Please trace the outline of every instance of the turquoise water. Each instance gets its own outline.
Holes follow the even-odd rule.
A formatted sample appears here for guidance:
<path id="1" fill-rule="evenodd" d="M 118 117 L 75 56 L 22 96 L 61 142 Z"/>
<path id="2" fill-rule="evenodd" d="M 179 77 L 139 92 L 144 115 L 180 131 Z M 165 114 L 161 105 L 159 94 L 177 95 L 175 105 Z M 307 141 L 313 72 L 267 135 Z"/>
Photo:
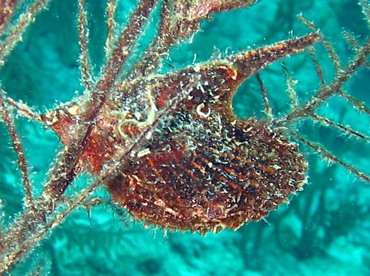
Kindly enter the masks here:
<path id="1" fill-rule="evenodd" d="M 89 214 L 83 207 L 72 213 L 40 246 L 12 271 L 10 275 L 24 275 L 41 266 L 41 274 L 59 275 L 370 275 L 370 228 L 369 205 L 370 186 L 340 166 L 325 160 L 303 145 L 301 149 L 309 163 L 308 183 L 303 191 L 292 197 L 289 205 L 282 206 L 262 221 L 248 223 L 237 231 L 226 230 L 217 234 L 208 233 L 204 238 L 198 234 L 164 231 L 160 229 L 147 228 L 127 215 L 121 215 L 108 207 L 94 207 Z M 191 64 L 193 60 L 203 61 L 216 56 L 231 53 L 308 33 L 309 29 L 296 19 L 296 14 L 301 13 L 318 27 L 334 45 L 344 66 L 353 57 L 354 51 L 343 38 L 343 31 L 349 32 L 362 44 L 370 35 L 359 6 L 355 1 L 334 0 L 328 1 L 308 0 L 303 3 L 282 0 L 262 1 L 249 8 L 216 15 L 211 20 L 202 23 L 202 31 L 189 42 L 176 46 L 164 63 L 163 72 Z M 82 93 L 83 89 L 79 84 L 76 18 L 76 2 L 67 0 L 53 3 L 48 11 L 42 13 L 24 36 L 24 41 L 15 48 L 0 72 L 2 86 L 9 96 L 25 102 L 43 112 Z M 295 128 L 304 136 L 323 145 L 338 157 L 370 175 L 370 146 L 360 140 L 353 139 L 333 129 L 308 120 L 302 120 Z M 38 125 L 19 118 L 16 125 L 24 141 L 36 191 L 40 191 L 47 171 L 56 153 L 58 138 Z M 5 225 L 22 207 L 22 191 L 14 162 L 16 157 L 10 149 L 5 127 L 0 124 L 0 197 L 2 201 Z M 319 114 L 370 136 L 370 119 L 340 97 L 333 97 L 319 109 Z M 296 88 L 300 104 L 309 99 L 319 87 L 319 81 L 309 54 L 304 53 L 284 60 L 293 78 L 299 81 Z M 289 110 L 289 99 L 285 92 L 286 82 L 281 64 L 276 63 L 263 70 L 261 76 L 267 89 L 274 116 L 278 118 Z M 256 78 L 251 78 L 242 85 L 234 99 L 234 111 L 242 118 L 253 116 L 264 118 L 263 103 Z M 93 19 L 90 23 L 91 40 L 90 47 L 96 73 L 104 58 L 103 10 L 105 1 L 88 1 L 88 14 Z M 345 87 L 349 93 L 370 106 L 369 82 L 370 71 L 362 68 Z M 328 83 L 333 78 L 335 71 L 323 47 L 317 45 L 317 52 Z M 118 20 L 124 23 L 133 1 L 120 1 Z M 82 180 L 67 192 L 71 193 L 85 184 Z M 110 198 L 103 187 L 96 195 Z M 139 56 L 143 48 L 139 45 L 135 53 Z"/>

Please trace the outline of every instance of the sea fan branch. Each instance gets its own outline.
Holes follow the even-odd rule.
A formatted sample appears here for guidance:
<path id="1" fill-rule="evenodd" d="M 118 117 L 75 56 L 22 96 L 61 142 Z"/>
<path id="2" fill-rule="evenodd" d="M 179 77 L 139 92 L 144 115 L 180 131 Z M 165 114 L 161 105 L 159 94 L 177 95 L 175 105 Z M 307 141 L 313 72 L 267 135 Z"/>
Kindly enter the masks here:
<path id="1" fill-rule="evenodd" d="M 131 74 L 131 78 L 149 74 L 158 68 L 159 63 L 168 52 L 171 46 L 192 35 L 198 30 L 200 21 L 205 18 L 209 18 L 211 14 L 218 12 L 230 10 L 251 5 L 256 2 L 254 0 L 214 1 L 196 1 L 192 2 L 180 0 L 175 1 L 165 0 L 162 6 L 160 23 L 158 33 L 147 50 L 145 51 L 144 56 L 134 68 Z"/>
<path id="2" fill-rule="evenodd" d="M 327 158 L 335 163 L 342 165 L 345 168 L 349 171 L 356 175 L 360 178 L 365 181 L 370 182 L 370 176 L 360 171 L 354 167 L 343 161 L 338 158 L 323 147 L 312 142 L 304 138 L 295 132 L 290 132 L 292 136 L 293 136 L 304 144 L 313 149 L 324 157 Z"/>
<path id="3" fill-rule="evenodd" d="M 325 85 L 326 83 L 324 75 L 323 70 L 318 60 L 315 49 L 314 47 L 308 47 L 308 51 L 314 64 L 316 72 L 320 80 L 321 85 Z"/>
<path id="4" fill-rule="evenodd" d="M 336 70 L 338 73 L 341 69 L 341 66 L 339 57 L 334 49 L 333 45 L 332 45 L 326 37 L 320 33 L 321 41 L 323 45 L 326 49 L 327 50 Z M 306 19 L 301 14 L 297 16 L 300 21 L 313 31 L 317 31 L 319 29 L 315 27 L 314 23 Z"/>
<path id="5" fill-rule="evenodd" d="M 299 104 L 297 94 L 295 88 L 297 81 L 293 79 L 289 73 L 287 66 L 283 61 L 282 64 L 282 65 L 284 73 L 286 80 L 287 87 L 286 89 L 289 97 L 291 101 L 291 110 L 293 110 L 298 107 Z M 309 47 L 307 48 L 311 48 L 313 47 Z"/>
<path id="6" fill-rule="evenodd" d="M 332 121 L 324 117 L 318 115 L 314 113 L 310 114 L 310 116 L 314 119 L 326 125 L 331 126 L 337 128 L 346 133 L 353 136 L 364 140 L 368 142 L 370 142 L 370 137 L 367 136 L 354 130 L 347 126 L 342 125 L 338 123 Z"/>
<path id="7" fill-rule="evenodd" d="M 16 248 L 15 248 L 5 256 L 4 262 L 0 263 L 0 273 L 7 270 L 18 260 L 25 254 L 29 253 L 36 243 L 37 244 L 45 235 L 45 234 L 57 226 L 74 210 L 79 207 L 84 200 L 95 190 L 100 186 L 100 182 L 96 181 L 87 188 L 82 191 L 80 191 L 78 196 L 66 209 L 59 213 L 48 223 L 38 228 L 36 232 L 34 233 L 21 243 L 18 243 Z"/>
<path id="8" fill-rule="evenodd" d="M 0 88 L 0 110 L 2 114 L 3 121 L 4 121 L 8 129 L 14 149 L 18 157 L 18 162 L 22 175 L 22 182 L 24 190 L 26 195 L 25 200 L 25 207 L 30 209 L 34 211 L 35 209 L 34 205 L 34 201 L 32 193 L 32 186 L 29 179 L 28 167 L 23 148 L 21 141 L 19 137 L 15 128 L 15 124 L 10 111 L 4 99 L 4 91 Z"/>
<path id="9" fill-rule="evenodd" d="M 79 119 L 80 123 L 77 126 L 76 132 L 77 136 L 63 151 L 58 157 L 58 160 L 49 174 L 53 176 L 47 184 L 43 196 L 46 199 L 53 201 L 58 199 L 75 177 L 75 170 L 79 159 L 86 145 L 87 139 L 90 135 L 95 122 L 94 118 L 97 117 L 109 94 L 111 87 L 117 78 L 118 80 L 122 65 L 124 63 L 129 52 L 128 48 L 138 36 L 143 25 L 147 20 L 149 14 L 152 10 L 156 1 L 142 1 L 131 17 L 130 23 L 125 28 L 122 32 L 115 48 L 112 53 L 103 70 L 102 76 L 97 83 L 90 96 L 89 100 L 86 104 L 86 111 Z"/>
<path id="10" fill-rule="evenodd" d="M 259 83 L 260 89 L 264 103 L 266 116 L 268 121 L 272 121 L 273 119 L 272 110 L 270 105 L 269 102 L 266 89 L 264 85 L 261 77 L 259 73 L 256 74 L 256 75 L 258 83 Z"/>
<path id="11" fill-rule="evenodd" d="M 368 1 L 366 0 L 359 0 L 359 3 L 362 9 L 362 11 L 365 16 L 365 18 L 368 24 L 368 29 L 370 29 L 370 5 Z"/>
<path id="12" fill-rule="evenodd" d="M 140 35 L 140 31 L 147 21 L 150 14 L 154 7 L 157 1 L 155 0 L 142 0 L 137 9 L 131 14 L 130 19 L 128 25 L 124 28 L 119 37 L 112 53 L 105 65 L 102 72 L 102 76 L 99 80 L 96 86 L 96 90 L 91 97 L 100 104 L 99 105 L 103 104 L 102 98 L 106 98 L 102 95 L 99 95 L 101 91 L 109 91 L 114 82 L 119 78 L 122 67 L 131 51 L 131 46 L 138 37 Z M 96 106 L 96 104 L 91 103 L 95 108 Z M 96 110 L 94 108 L 91 110 Z"/>
<path id="13" fill-rule="evenodd" d="M 49 2 L 49 0 L 40 0 L 35 2 L 30 6 L 26 12 L 22 14 L 18 20 L 11 29 L 10 33 L 3 42 L 0 42 L 0 68 L 4 63 L 4 59 L 10 52 L 16 44 L 16 43 L 22 39 L 22 36 L 26 29 L 33 21 L 35 17 L 41 10 L 45 9 Z"/>
<path id="14" fill-rule="evenodd" d="M 14 107 L 14 111 L 16 111 L 19 116 L 25 117 L 31 120 L 36 121 L 42 124 L 44 124 L 44 123 L 41 119 L 39 114 L 35 113 L 29 106 L 21 102 L 18 102 L 9 97 L 7 97 L 5 92 L 3 92 L 3 100 L 9 105 L 13 107 Z"/>
<path id="15" fill-rule="evenodd" d="M 78 13 L 78 32 L 79 36 L 80 56 L 79 60 L 80 62 L 80 67 L 81 81 L 82 83 L 88 91 L 92 91 L 92 71 L 88 54 L 88 43 L 89 31 L 87 27 L 87 18 L 85 8 L 85 0 L 79 0 L 78 3 L 79 12 Z"/>
<path id="16" fill-rule="evenodd" d="M 110 56 L 111 54 L 112 47 L 114 42 L 114 37 L 115 29 L 117 25 L 114 18 L 117 6 L 117 0 L 108 0 L 107 3 L 106 11 L 107 23 L 107 38 L 105 44 L 105 48 L 106 56 Z"/>
<path id="17" fill-rule="evenodd" d="M 370 108 L 365 105 L 363 101 L 360 101 L 355 98 L 344 91 L 342 90 L 341 89 L 338 93 L 338 95 L 342 97 L 348 101 L 358 110 L 364 112 L 369 115 L 370 115 Z"/>
<path id="18" fill-rule="evenodd" d="M 163 4 L 161 9 L 160 20 L 158 31 L 158 33 L 145 52 L 143 56 L 140 60 L 134 67 L 132 70 L 130 78 L 136 78 L 142 76 L 147 75 L 151 73 L 156 69 L 157 69 L 160 62 L 163 57 L 163 55 L 167 54 L 169 48 L 178 41 L 181 37 L 178 36 L 174 30 L 174 28 L 176 25 L 176 18 L 173 14 L 173 9 L 171 0 L 165 0 Z"/>
<path id="19" fill-rule="evenodd" d="M 1 33 L 6 29 L 10 19 L 17 4 L 18 0 L 2 0 L 0 3 L 0 33 Z"/>
<path id="20" fill-rule="evenodd" d="M 313 99 L 309 101 L 301 107 L 296 109 L 281 119 L 276 122 L 276 125 L 282 125 L 289 124 L 298 119 L 306 116 L 312 113 L 312 111 L 328 98 L 333 95 L 339 93 L 341 88 L 354 74 L 365 62 L 370 52 L 370 40 L 368 40 L 363 47 L 354 60 L 349 64 L 345 70 L 339 71 L 336 77 L 330 85 L 326 85 L 322 86 Z"/>

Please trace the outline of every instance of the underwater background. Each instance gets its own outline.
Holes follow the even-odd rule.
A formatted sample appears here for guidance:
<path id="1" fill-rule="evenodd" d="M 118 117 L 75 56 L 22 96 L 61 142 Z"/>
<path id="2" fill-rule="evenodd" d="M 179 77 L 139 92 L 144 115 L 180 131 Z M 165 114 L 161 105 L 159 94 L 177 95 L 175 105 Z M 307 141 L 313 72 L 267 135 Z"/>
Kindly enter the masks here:
<path id="1" fill-rule="evenodd" d="M 40 275 L 370 275 L 370 186 L 340 166 L 323 159 L 312 150 L 300 146 L 309 164 L 308 183 L 301 192 L 291 198 L 290 204 L 281 206 L 264 220 L 248 223 L 236 231 L 225 230 L 217 234 L 182 233 L 146 227 L 126 214 L 108 207 L 95 207 L 90 210 L 81 208 L 73 213 L 58 227 L 22 262 L 11 271 L 9 275 L 26 275 L 38 267 Z M 197 62 L 290 38 L 310 32 L 295 16 L 300 13 L 315 24 L 333 44 L 344 65 L 354 56 L 354 51 L 343 38 L 343 31 L 349 32 L 362 43 L 370 34 L 358 2 L 351 0 L 308 0 L 302 1 L 262 0 L 248 8 L 214 15 L 211 20 L 203 22 L 201 31 L 191 40 L 175 47 L 161 70 L 165 72 Z M 26 33 L 22 42 L 17 45 L 0 71 L 1 86 L 13 99 L 22 100 L 41 112 L 68 101 L 83 92 L 79 82 L 78 57 L 79 53 L 76 20 L 76 0 L 52 1 L 49 10 L 42 12 Z M 370 175 L 370 146 L 335 130 L 307 120 L 302 120 L 296 127 L 301 135 L 325 146 L 337 156 Z M 39 191 L 60 145 L 57 137 L 38 124 L 19 118 L 17 127 L 25 144 L 26 154 L 31 165 L 32 181 Z M 17 156 L 12 152 L 5 126 L 0 124 L 0 189 L 2 224 L 6 225 L 13 216 L 21 211 L 23 194 L 15 161 Z M 319 80 L 308 52 L 283 59 L 291 75 L 298 82 L 296 89 L 301 102 L 311 98 L 319 87 Z M 370 117 L 362 114 L 341 98 L 333 97 L 320 108 L 320 114 L 344 125 L 349 125 L 363 134 L 370 135 Z M 281 63 L 277 62 L 260 72 L 276 117 L 287 112 L 289 101 L 286 91 L 286 80 Z M 96 73 L 104 59 L 104 1 L 89 0 L 87 4 L 91 36 L 89 45 Z M 257 80 L 253 76 L 241 86 L 234 99 L 234 111 L 242 118 L 253 116 L 264 118 L 263 102 Z M 344 88 L 351 94 L 370 107 L 370 71 L 368 67 L 359 71 Z M 329 82 L 336 72 L 323 46 L 317 46 L 317 53 L 326 78 Z M 138 1 L 120 1 L 117 18 L 122 24 Z M 139 57 L 153 30 L 149 29 L 135 53 Z M 68 193 L 84 185 L 83 176 Z M 97 194 L 108 199 L 110 195 L 102 187 Z"/>

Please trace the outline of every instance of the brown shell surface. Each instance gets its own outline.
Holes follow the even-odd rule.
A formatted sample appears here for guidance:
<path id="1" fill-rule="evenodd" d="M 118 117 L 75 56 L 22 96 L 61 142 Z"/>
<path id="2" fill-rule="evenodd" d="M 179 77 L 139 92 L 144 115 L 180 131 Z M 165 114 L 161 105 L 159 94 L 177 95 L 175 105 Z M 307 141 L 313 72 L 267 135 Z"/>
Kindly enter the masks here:
<path id="1" fill-rule="evenodd" d="M 290 194 L 301 189 L 306 180 L 306 163 L 303 157 L 298 151 L 297 145 L 288 141 L 279 131 L 271 128 L 267 123 L 253 119 L 243 120 L 238 119 L 232 114 L 230 101 L 234 89 L 229 88 L 237 86 L 238 79 L 236 73 L 230 67 L 219 65 L 215 71 L 206 68 L 198 73 L 207 81 L 198 81 L 193 77 L 189 77 L 186 85 L 186 76 L 182 76 L 181 84 L 175 79 L 164 84 L 159 80 L 146 88 L 154 90 L 158 115 L 166 111 L 166 118 L 159 120 L 146 145 L 135 154 L 121 167 L 120 172 L 105 183 L 115 199 L 137 219 L 143 221 L 148 225 L 153 224 L 169 229 L 199 231 L 203 234 L 209 231 L 217 232 L 226 228 L 237 229 L 248 221 L 257 221 L 268 215 L 269 211 L 277 208 L 280 203 L 287 201 Z M 188 96 L 180 102 L 174 110 L 164 109 L 172 104 L 180 88 L 188 90 Z M 220 85 L 220 79 L 225 80 L 224 85 Z"/>

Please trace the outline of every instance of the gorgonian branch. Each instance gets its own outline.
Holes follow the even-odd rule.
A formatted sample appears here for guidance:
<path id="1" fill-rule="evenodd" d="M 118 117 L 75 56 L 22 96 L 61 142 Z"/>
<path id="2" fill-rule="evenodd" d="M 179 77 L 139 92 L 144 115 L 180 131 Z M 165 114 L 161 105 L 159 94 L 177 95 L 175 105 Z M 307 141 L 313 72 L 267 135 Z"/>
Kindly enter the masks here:
<path id="1" fill-rule="evenodd" d="M 236 9 L 254 4 L 257 0 L 198 0 L 192 1 L 180 0 L 176 2 L 177 10 L 180 16 L 184 17 L 184 20 L 196 22 L 200 20 L 208 17 L 214 13 Z"/>
<path id="2" fill-rule="evenodd" d="M 207 1 L 187 1 L 179 0 L 175 1 L 165 0 L 162 6 L 160 19 L 158 33 L 141 59 L 132 70 L 130 78 L 140 77 L 151 73 L 158 68 L 164 55 L 168 54 L 169 49 L 174 45 L 191 36 L 199 30 L 200 20 L 208 18 L 214 13 L 231 10 L 251 5 L 256 2 L 254 0 L 234 1 L 209 0 Z"/>
<path id="3" fill-rule="evenodd" d="M 28 167 L 23 148 L 22 144 L 15 127 L 15 123 L 12 115 L 5 101 L 5 97 L 4 96 L 5 92 L 0 88 L 0 110 L 2 117 L 3 121 L 7 127 L 10 135 L 11 140 L 13 145 L 12 145 L 18 157 L 18 161 L 19 167 L 21 171 L 23 188 L 25 192 L 25 207 L 33 211 L 35 210 L 34 201 L 32 193 L 32 186 L 30 182 L 29 177 Z"/>
<path id="4" fill-rule="evenodd" d="M 87 17 L 85 9 L 85 0 L 78 0 L 78 7 L 79 8 L 78 15 L 78 31 L 79 37 L 80 55 L 79 59 L 80 65 L 81 82 L 89 92 L 92 90 L 92 71 L 89 58 L 88 51 L 88 43 L 89 31 L 87 27 Z"/>
<path id="5" fill-rule="evenodd" d="M 91 133 L 98 115 L 108 96 L 114 82 L 119 78 L 122 67 L 130 51 L 130 47 L 140 34 L 140 30 L 147 21 L 149 15 L 153 9 L 156 2 L 155 0 L 149 1 L 141 1 L 136 10 L 131 14 L 129 23 L 124 29 L 119 37 L 112 54 L 107 61 L 103 69 L 100 77 L 95 87 L 89 95 L 89 99 L 85 105 L 85 112 L 78 119 L 77 129 L 75 131 L 75 137 L 68 146 L 59 155 L 57 161 L 51 170 L 49 174 L 51 178 L 47 184 L 43 194 L 44 199 L 48 200 L 49 202 L 57 200 L 64 192 L 67 187 L 74 179 L 76 175 L 76 167 L 83 151 L 86 145 L 86 142 Z M 87 27 L 83 26 L 79 28 L 79 32 L 85 32 Z M 85 34 L 80 33 L 80 37 L 84 41 Z M 81 19 L 80 24 L 86 24 L 86 20 Z"/>
<path id="6" fill-rule="evenodd" d="M 98 82 L 96 86 L 96 90 L 93 94 L 94 101 L 98 100 L 102 98 L 101 91 L 106 91 L 110 89 L 112 85 L 118 78 L 122 69 L 122 67 L 131 51 L 131 47 L 135 41 L 139 36 L 144 25 L 148 22 L 149 16 L 155 5 L 157 1 L 155 0 L 140 1 L 139 5 L 135 11 L 131 14 L 129 22 L 123 30 L 119 36 L 116 43 L 111 55 L 107 61 L 102 71 L 102 75 Z"/>
<path id="7" fill-rule="evenodd" d="M 110 56 L 111 54 L 111 49 L 113 45 L 114 39 L 114 35 L 115 29 L 117 25 L 114 18 L 116 9 L 117 7 L 117 0 L 108 0 L 107 3 L 106 11 L 107 23 L 107 38 L 105 44 L 105 48 L 106 56 Z"/>
<path id="8" fill-rule="evenodd" d="M 362 9 L 362 11 L 368 24 L 368 29 L 370 29 L 370 5 L 369 1 L 365 0 L 360 0 L 359 3 Z"/>
<path id="9" fill-rule="evenodd" d="M 6 29 L 10 19 L 13 13 L 14 9 L 17 4 L 18 0 L 2 0 L 0 3 L 0 33 L 1 33 Z"/>
<path id="10" fill-rule="evenodd" d="M 355 175 L 359 177 L 361 179 L 367 182 L 370 182 L 370 176 L 360 171 L 354 167 L 340 159 L 323 147 L 308 140 L 302 137 L 302 136 L 295 132 L 290 132 L 292 136 L 293 136 L 299 141 L 311 148 L 313 149 L 324 157 L 333 162 L 339 164 Z"/>
<path id="11" fill-rule="evenodd" d="M 337 76 L 335 78 L 331 83 L 327 85 L 323 85 L 319 90 L 314 97 L 301 107 L 297 108 L 281 119 L 275 122 L 277 126 L 289 124 L 296 120 L 306 116 L 310 114 L 322 103 L 327 99 L 333 95 L 340 93 L 342 87 L 354 74 L 359 68 L 365 64 L 370 53 L 370 38 L 358 53 L 357 55 L 344 70 L 337 72 Z"/>
<path id="12" fill-rule="evenodd" d="M 17 21 L 10 29 L 9 34 L 7 34 L 5 40 L 0 42 L 0 68 L 4 63 L 4 59 L 21 39 L 23 34 L 27 28 L 34 20 L 36 15 L 42 10 L 46 7 L 51 0 L 38 0 L 33 3 L 27 10 L 26 12 L 22 13 Z M 8 21 L 10 16 L 6 13 L 4 20 Z M 10 12 L 14 12 L 14 3 L 12 3 Z M 5 14 L 5 11 L 2 12 Z"/>
<path id="13" fill-rule="evenodd" d="M 39 226 L 37 230 L 30 235 L 24 240 L 17 243 L 15 247 L 7 247 L 12 249 L 8 252 L 6 256 L 0 255 L 0 257 L 4 258 L 0 265 L 0 274 L 7 270 L 15 263 L 25 254 L 26 254 L 44 237 L 46 233 L 50 231 L 54 228 L 61 224 L 62 221 L 73 211 L 80 206 L 83 201 L 95 190 L 99 187 L 100 183 L 98 180 L 85 189 L 81 191 L 75 200 L 64 210 L 59 213 L 49 222 Z M 12 238 L 12 235 L 7 235 L 7 240 L 3 243 L 5 244 L 9 243 L 9 239 Z M 17 234 L 17 232 L 12 232 L 13 234 Z"/>

